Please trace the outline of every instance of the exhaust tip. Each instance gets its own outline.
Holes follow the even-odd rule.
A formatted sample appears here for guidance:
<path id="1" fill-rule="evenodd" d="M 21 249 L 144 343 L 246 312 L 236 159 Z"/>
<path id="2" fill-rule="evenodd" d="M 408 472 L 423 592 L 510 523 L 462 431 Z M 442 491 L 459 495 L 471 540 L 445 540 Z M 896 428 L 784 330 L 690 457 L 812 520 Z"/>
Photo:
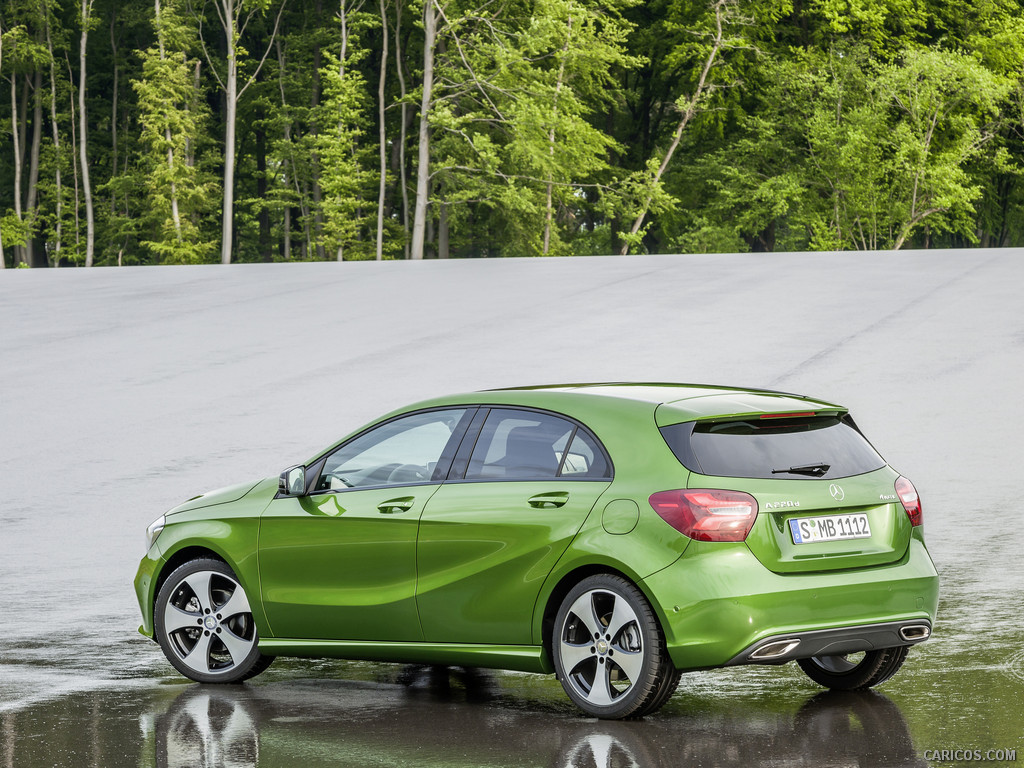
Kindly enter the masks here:
<path id="1" fill-rule="evenodd" d="M 750 654 L 749 658 L 753 660 L 769 660 L 781 657 L 793 651 L 800 643 L 800 639 L 785 639 L 771 642 L 760 647 Z"/>
<path id="2" fill-rule="evenodd" d="M 925 640 L 929 638 L 931 633 L 931 628 L 925 624 L 905 625 L 899 629 L 899 634 L 902 639 L 909 642 L 916 642 Z"/>

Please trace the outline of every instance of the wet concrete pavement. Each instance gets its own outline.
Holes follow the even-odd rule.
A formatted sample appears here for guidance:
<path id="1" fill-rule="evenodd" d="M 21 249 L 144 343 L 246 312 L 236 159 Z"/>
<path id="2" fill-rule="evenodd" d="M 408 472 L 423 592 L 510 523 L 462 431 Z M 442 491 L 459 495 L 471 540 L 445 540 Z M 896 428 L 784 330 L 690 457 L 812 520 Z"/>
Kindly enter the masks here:
<path id="1" fill-rule="evenodd" d="M 1016 750 L 1024 762 L 1023 534 L 1019 515 L 1024 459 L 1024 314 L 1021 310 L 1024 252 L 966 251 L 869 254 L 612 258 L 431 263 L 331 264 L 13 272 L 0 276 L 0 471 L 6 494 L 0 505 L 0 766 L 85 765 L 572 765 L 945 765 L 930 750 Z M 386 409 L 444 392 L 543 382 L 628 379 L 761 385 L 811 394 L 847 404 L 882 455 L 915 482 L 923 497 L 927 540 L 943 581 L 936 636 L 913 651 L 903 671 L 873 694 L 825 695 L 792 665 L 687 674 L 667 707 L 641 723 L 603 723 L 579 717 L 552 678 L 504 673 L 425 674 L 408 687 L 398 683 L 401 667 L 361 663 L 284 660 L 244 687 L 193 686 L 172 672 L 155 645 L 136 634 L 138 619 L 131 583 L 147 524 L 167 508 L 203 490 L 279 472 Z"/>

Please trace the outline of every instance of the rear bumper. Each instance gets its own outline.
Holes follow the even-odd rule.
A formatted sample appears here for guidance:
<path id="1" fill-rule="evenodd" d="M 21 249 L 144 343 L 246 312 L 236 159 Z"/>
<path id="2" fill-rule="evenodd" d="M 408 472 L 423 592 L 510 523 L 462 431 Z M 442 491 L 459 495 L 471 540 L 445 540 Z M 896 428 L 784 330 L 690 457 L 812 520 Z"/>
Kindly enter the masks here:
<path id="1" fill-rule="evenodd" d="M 727 663 L 726 666 L 749 664 L 776 664 L 796 659 L 817 656 L 839 655 L 916 644 L 928 639 L 931 633 L 931 622 L 924 619 L 803 632 L 787 633 L 762 639 L 747 648 Z"/>
<path id="2" fill-rule="evenodd" d="M 669 653 L 677 669 L 689 670 L 747 663 L 779 663 L 790 659 L 917 643 L 926 637 L 901 638 L 898 630 L 910 624 L 932 628 L 938 603 L 938 576 L 920 535 L 916 531 L 903 558 L 895 563 L 863 569 L 797 574 L 775 574 L 764 567 L 744 544 L 692 542 L 683 556 L 671 565 L 641 582 L 660 619 Z M 772 641 L 799 639 L 798 644 L 773 658 L 757 658 L 757 651 Z"/>

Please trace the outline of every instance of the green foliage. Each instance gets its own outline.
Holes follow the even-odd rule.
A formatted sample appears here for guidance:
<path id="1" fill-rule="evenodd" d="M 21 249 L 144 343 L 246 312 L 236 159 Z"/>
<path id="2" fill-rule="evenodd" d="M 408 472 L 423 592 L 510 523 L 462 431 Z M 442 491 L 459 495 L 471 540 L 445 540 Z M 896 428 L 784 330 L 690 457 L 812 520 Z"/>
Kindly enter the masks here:
<path id="1" fill-rule="evenodd" d="M 880 62 L 863 47 L 779 62 L 776 77 L 767 84 L 766 101 L 773 107 L 742 119 L 740 137 L 717 152 L 713 160 L 697 164 L 704 170 L 709 200 L 701 212 L 699 224 L 676 241 L 682 246 L 694 248 L 724 243 L 735 246 L 739 238 L 752 245 L 770 228 L 785 222 L 789 230 L 780 247 L 822 250 L 899 247 L 926 226 L 933 234 L 954 233 L 975 241 L 975 204 L 984 191 L 970 169 L 994 136 L 993 123 L 1011 83 L 983 67 L 970 55 L 937 49 L 908 49 L 894 62 Z M 776 243 L 760 243 L 774 249 Z"/>
<path id="2" fill-rule="evenodd" d="M 1021 0 L 953 4 L 927 0 L 649 0 L 433 0 L 439 13 L 429 125 L 428 256 L 449 242 L 451 256 L 536 256 L 620 252 L 840 249 L 1024 244 L 1024 7 Z M 239 87 L 232 254 L 235 260 L 367 258 L 374 256 L 379 184 L 378 84 L 385 34 L 389 47 L 384 90 L 384 256 L 402 257 L 414 200 L 424 45 L 423 0 L 385 0 L 384 12 L 371 0 L 289 3 L 278 0 L 237 0 L 229 40 L 214 5 L 185 0 L 138 1 L 96 0 L 91 14 L 85 99 L 99 264 L 197 263 L 215 261 L 220 249 L 227 43 L 235 44 Z M 0 7 L 0 232 L 8 261 L 75 265 L 85 260 L 85 204 L 79 155 L 78 73 L 81 6 L 76 0 L 9 0 Z M 704 73 L 721 18 L 724 28 L 712 66 Z"/>
<path id="3" fill-rule="evenodd" d="M 131 83 L 138 99 L 138 118 L 143 156 L 129 179 L 145 190 L 146 204 L 138 222 L 119 221 L 121 233 L 130 238 L 133 234 L 158 263 L 201 263 L 213 257 L 217 244 L 201 226 L 204 214 L 216 205 L 218 188 L 200 153 L 207 148 L 203 138 L 209 119 L 209 112 L 195 83 L 194 73 L 198 61 L 188 55 L 196 43 L 194 31 L 189 27 L 174 0 L 164 0 L 160 13 L 152 19 L 158 42 L 142 53 L 142 77 Z"/>
<path id="4" fill-rule="evenodd" d="M 320 169 L 319 180 L 324 194 L 322 243 L 329 254 L 337 254 L 339 259 L 365 259 L 372 255 L 373 244 L 364 236 L 370 221 L 373 179 L 367 167 L 374 149 L 367 134 L 369 100 L 364 76 L 357 67 L 369 52 L 358 44 L 361 37 L 376 21 L 370 14 L 346 10 L 344 1 L 336 19 L 335 30 L 339 38 L 337 51 L 325 51 L 325 64 L 320 70 L 323 87 L 323 100 L 317 113 L 318 133 L 315 144 Z"/>

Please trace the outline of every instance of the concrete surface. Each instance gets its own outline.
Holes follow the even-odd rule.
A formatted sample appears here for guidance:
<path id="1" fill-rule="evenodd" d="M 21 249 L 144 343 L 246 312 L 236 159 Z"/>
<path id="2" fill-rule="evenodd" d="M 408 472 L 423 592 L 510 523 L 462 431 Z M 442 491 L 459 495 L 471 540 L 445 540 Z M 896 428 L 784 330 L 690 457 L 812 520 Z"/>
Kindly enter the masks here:
<path id="1" fill-rule="evenodd" d="M 715 765 L 924 764 L 925 749 L 1024 748 L 1019 702 L 1024 694 L 1022 479 L 1024 460 L 1024 253 L 1017 249 L 925 252 L 636 257 L 11 271 L 0 274 L 0 567 L 0 765 L 283 765 L 333 754 L 341 764 L 443 764 L 448 754 L 456 764 L 651 765 Z M 277 473 L 384 411 L 435 394 L 510 385 L 599 380 L 686 381 L 773 387 L 846 403 L 876 447 L 922 493 L 928 541 L 943 580 L 941 614 L 934 639 L 914 651 L 905 669 L 874 697 L 824 701 L 793 666 L 689 674 L 666 709 L 643 723 L 609 725 L 579 719 L 551 679 L 498 673 L 474 682 L 428 680 L 408 691 L 394 684 L 394 667 L 340 662 L 286 662 L 229 694 L 185 683 L 140 635 L 131 578 L 143 549 L 144 527 L 168 507 L 207 489 Z M 508 727 L 531 744 L 514 755 Z M 425 719 L 434 726 L 408 731 L 398 723 Z M 307 702 L 292 715 L 283 712 L 296 697 Z M 554 730 L 534 741 L 525 733 Z"/>

